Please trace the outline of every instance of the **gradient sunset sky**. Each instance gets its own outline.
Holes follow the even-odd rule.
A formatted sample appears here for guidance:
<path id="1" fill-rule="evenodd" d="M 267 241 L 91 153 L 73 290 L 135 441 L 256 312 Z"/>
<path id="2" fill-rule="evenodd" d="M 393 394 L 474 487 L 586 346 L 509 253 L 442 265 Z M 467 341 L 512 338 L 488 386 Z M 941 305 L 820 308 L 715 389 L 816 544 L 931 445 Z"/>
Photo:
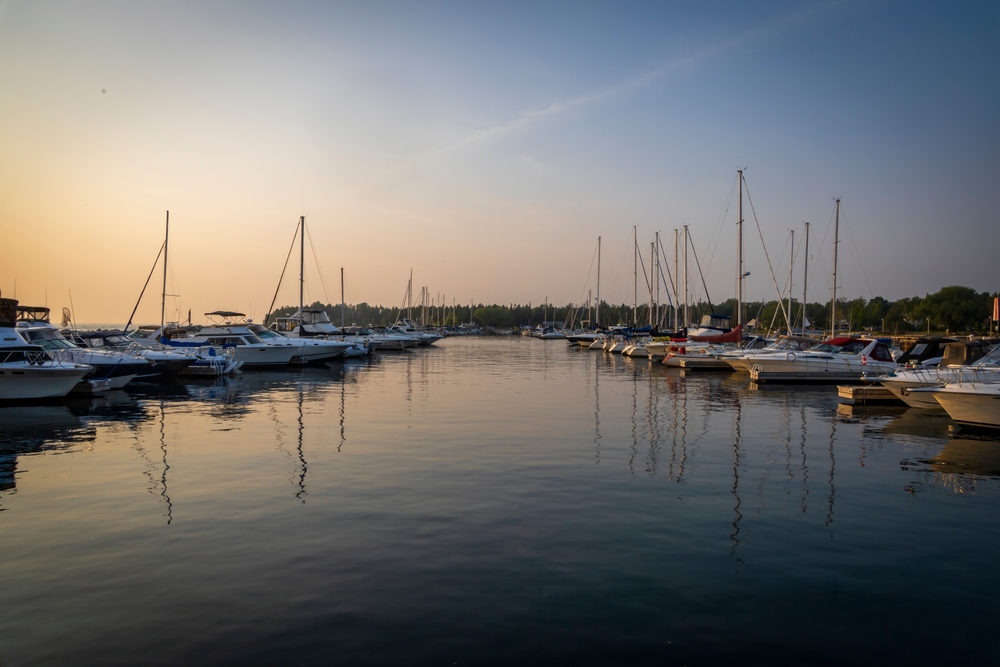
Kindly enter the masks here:
<path id="1" fill-rule="evenodd" d="M 339 267 L 347 269 L 347 301 L 399 305 L 412 267 L 416 284 L 461 302 L 580 302 L 594 286 L 593 256 L 598 235 L 604 238 L 602 297 L 631 303 L 632 225 L 647 256 L 653 233 L 660 230 L 672 260 L 672 230 L 688 223 L 714 301 L 735 295 L 736 169 L 742 166 L 779 287 L 788 273 L 788 231 L 810 220 L 810 301 L 829 299 L 834 197 L 841 197 L 841 296 L 900 298 L 959 284 L 996 291 L 1000 213 L 1000 2 L 643 3 L 528 2 L 184 3 L 6 1 L 0 12 L 0 291 L 25 303 L 74 307 L 79 322 L 125 322 L 162 242 L 165 210 L 171 214 L 171 319 L 217 309 L 242 310 L 260 319 L 270 303 L 299 215 L 305 215 L 323 279 L 307 249 L 307 300 L 339 301 Z M 748 299 L 775 298 L 750 205 L 745 202 Z M 159 321 L 159 273 L 135 319 Z M 287 279 L 278 304 L 297 301 L 296 283 Z M 794 293 L 801 296 L 803 252 L 798 251 Z"/>

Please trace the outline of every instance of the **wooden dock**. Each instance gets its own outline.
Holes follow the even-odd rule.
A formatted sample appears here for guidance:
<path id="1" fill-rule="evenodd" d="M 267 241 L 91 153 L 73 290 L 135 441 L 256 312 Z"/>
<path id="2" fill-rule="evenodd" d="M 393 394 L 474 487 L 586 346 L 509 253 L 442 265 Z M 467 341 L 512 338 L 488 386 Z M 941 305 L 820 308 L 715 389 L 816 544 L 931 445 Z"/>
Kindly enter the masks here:
<path id="1" fill-rule="evenodd" d="M 883 386 L 871 385 L 842 385 L 838 387 L 838 397 L 848 403 L 855 405 L 906 405 Z"/>

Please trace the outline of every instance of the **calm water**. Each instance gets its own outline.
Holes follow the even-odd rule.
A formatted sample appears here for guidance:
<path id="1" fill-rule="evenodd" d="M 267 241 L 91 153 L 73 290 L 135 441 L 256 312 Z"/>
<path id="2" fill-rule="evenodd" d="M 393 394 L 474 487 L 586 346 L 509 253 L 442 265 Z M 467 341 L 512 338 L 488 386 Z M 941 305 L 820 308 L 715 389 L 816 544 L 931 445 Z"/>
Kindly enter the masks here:
<path id="1" fill-rule="evenodd" d="M 103 399 L 32 408 L 0 408 L 0 665 L 405 664 L 925 664 L 931 662 L 996 664 L 1000 658 L 994 639 L 1000 596 L 1000 442 L 953 434 L 947 416 L 895 409 L 855 413 L 839 408 L 833 387 L 750 387 L 746 374 L 681 375 L 658 366 L 542 340 L 448 338 L 433 349 L 299 371 L 245 374 L 222 383 L 135 387 Z"/>

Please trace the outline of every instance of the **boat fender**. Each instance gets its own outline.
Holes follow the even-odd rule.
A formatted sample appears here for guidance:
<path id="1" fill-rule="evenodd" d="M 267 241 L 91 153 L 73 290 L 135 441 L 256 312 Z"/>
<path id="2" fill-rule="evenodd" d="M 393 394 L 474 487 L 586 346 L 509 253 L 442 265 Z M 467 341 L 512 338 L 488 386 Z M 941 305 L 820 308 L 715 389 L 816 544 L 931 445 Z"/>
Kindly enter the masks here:
<path id="1" fill-rule="evenodd" d="M 865 354 L 862 354 L 862 365 L 865 366 L 866 366 L 867 360 L 867 358 Z"/>
<path id="2" fill-rule="evenodd" d="M 789 352 L 787 353 L 786 354 L 786 360 L 790 362 L 796 361 L 795 360 L 797 355 L 793 352 Z"/>

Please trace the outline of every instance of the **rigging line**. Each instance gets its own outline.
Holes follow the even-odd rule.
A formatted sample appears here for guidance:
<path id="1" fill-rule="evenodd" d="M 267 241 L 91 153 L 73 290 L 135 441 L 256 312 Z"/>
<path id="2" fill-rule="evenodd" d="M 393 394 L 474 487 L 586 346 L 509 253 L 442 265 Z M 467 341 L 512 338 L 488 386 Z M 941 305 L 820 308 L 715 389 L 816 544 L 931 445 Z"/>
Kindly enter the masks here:
<path id="1" fill-rule="evenodd" d="M 269 317 L 272 313 L 281 285 L 292 252 L 294 248 L 296 239 L 298 238 L 299 228 L 301 224 L 300 222 L 296 227 L 296 231 L 293 235 L 292 242 L 282 270 L 274 296 L 264 320 L 264 326 L 267 326 Z"/>
<path id="2" fill-rule="evenodd" d="M 329 295 L 325 280 L 315 249 L 311 236 L 311 232 L 306 227 L 306 239 L 308 240 L 310 247 L 318 272 L 326 301 L 327 304 L 332 304 Z"/>
<path id="3" fill-rule="evenodd" d="M 716 224 L 715 230 L 710 238 L 709 246 L 712 250 L 707 267 L 710 272 L 717 249 L 722 237 L 721 233 L 724 228 L 724 224 L 731 206 L 731 204 L 738 180 L 734 180 L 724 210 Z M 715 238 L 714 245 L 712 243 L 711 238 Z"/>
<path id="4" fill-rule="evenodd" d="M 595 244 L 595 248 L 590 267 L 587 276 L 586 281 L 580 296 L 580 302 L 584 301 L 583 300 L 583 294 L 586 290 L 590 280 L 596 260 L 597 254 L 597 247 Z"/>
<path id="5" fill-rule="evenodd" d="M 858 259 L 858 264 L 861 268 L 861 272 L 864 278 L 870 294 L 870 298 L 874 298 L 874 295 L 867 277 L 861 257 L 859 249 L 852 231 L 843 212 L 843 205 L 841 208 L 841 218 L 844 222 L 846 228 L 848 232 L 848 236 L 853 246 Z"/>
<path id="6" fill-rule="evenodd" d="M 817 251 L 817 263 L 820 264 L 820 267 L 814 265 L 812 271 L 809 276 L 809 283 L 814 285 L 815 277 L 815 272 L 817 268 L 822 268 L 827 276 L 828 276 L 825 282 L 826 286 L 830 287 L 830 280 L 829 276 L 831 272 L 826 266 L 822 256 L 821 250 L 825 245 L 830 229 L 833 224 L 835 213 L 835 209 L 830 211 L 830 216 L 821 241 L 818 247 L 820 250 Z"/>
<path id="7" fill-rule="evenodd" d="M 777 285 L 773 270 L 763 238 L 762 234 L 749 191 L 748 185 L 747 187 L 744 176 L 744 184 L 747 194 L 748 201 L 750 204 L 751 208 L 762 244 L 774 287 L 777 293 L 778 291 Z M 781 303 L 781 296 L 779 292 L 778 298 L 781 309 L 790 328 L 790 320 L 783 303 Z"/>
<path id="8" fill-rule="evenodd" d="M 711 310 L 715 310 L 712 300 L 708 291 L 704 276 L 701 269 L 700 264 L 693 241 L 691 241 L 690 245 L 699 273 L 708 303 Z M 687 234 L 690 236 L 690 229 Z"/>
<path id="9" fill-rule="evenodd" d="M 646 289 L 649 290 L 650 288 L 650 280 L 646 272 L 646 268 L 642 259 L 642 252 L 636 252 L 636 256 L 638 257 L 640 264 L 643 269 L 643 273 L 646 284 Z M 636 250 L 638 251 L 638 246 L 636 243 Z M 637 301 L 637 294 L 636 299 Z"/>
<path id="10" fill-rule="evenodd" d="M 127 333 L 129 327 L 140 304 L 146 289 L 150 281 L 154 271 L 166 245 L 166 240 L 161 246 L 156 259 L 155 259 L 148 277 L 143 287 L 133 310 L 123 331 L 123 333 Z"/>
<path id="11" fill-rule="evenodd" d="M 661 237 L 658 252 L 663 261 L 664 265 L 662 268 L 664 268 L 670 281 L 670 291 L 674 290 L 674 278 L 670 271 L 669 264 L 665 255 L 663 248 L 662 238 Z M 668 290 L 668 300 L 670 295 Z M 665 282 L 664 284 L 665 288 L 666 286 Z M 662 274 L 661 277 L 662 280 Z"/>

